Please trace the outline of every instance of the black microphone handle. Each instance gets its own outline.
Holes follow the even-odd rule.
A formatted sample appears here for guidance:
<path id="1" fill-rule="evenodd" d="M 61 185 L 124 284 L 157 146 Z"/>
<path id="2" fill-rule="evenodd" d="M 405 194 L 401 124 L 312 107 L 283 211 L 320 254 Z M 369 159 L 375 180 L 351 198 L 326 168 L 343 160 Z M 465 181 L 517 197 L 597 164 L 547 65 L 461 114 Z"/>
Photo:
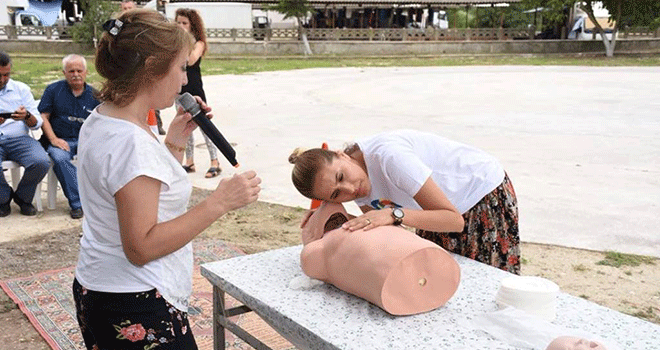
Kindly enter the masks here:
<path id="1" fill-rule="evenodd" d="M 206 117 L 206 113 L 204 111 L 200 111 L 198 114 L 193 117 L 193 119 L 198 125 L 205 135 L 208 136 L 215 145 L 221 152 L 230 163 L 232 166 L 237 167 L 238 163 L 236 159 L 236 152 L 229 143 L 224 137 L 213 123 Z"/>

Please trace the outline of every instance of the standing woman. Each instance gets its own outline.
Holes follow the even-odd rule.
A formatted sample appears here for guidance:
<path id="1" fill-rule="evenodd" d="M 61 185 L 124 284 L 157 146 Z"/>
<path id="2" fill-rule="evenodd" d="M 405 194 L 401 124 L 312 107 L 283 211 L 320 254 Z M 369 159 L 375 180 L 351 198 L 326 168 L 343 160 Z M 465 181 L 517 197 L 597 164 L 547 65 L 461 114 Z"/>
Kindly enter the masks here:
<path id="1" fill-rule="evenodd" d="M 410 130 L 381 133 L 361 140 L 342 151 L 314 149 L 303 152 L 295 151 L 288 160 L 295 165 L 292 172 L 292 181 L 299 192 L 309 198 L 338 203 L 354 200 L 364 214 L 345 223 L 343 227 L 352 231 L 360 229 L 368 230 L 378 226 L 403 224 L 417 229 L 417 234 L 436 243 L 447 250 L 516 274 L 520 274 L 517 200 L 511 182 L 498 161 L 481 150 L 433 134 Z"/>
<path id="2" fill-rule="evenodd" d="M 225 213 L 253 202 L 257 199 L 260 180 L 252 170 L 220 181 L 216 189 L 204 201 L 187 210 L 192 187 L 181 165 L 185 143 L 195 126 L 190 114 L 178 109 L 162 145 L 147 124 L 148 109 L 163 109 L 171 106 L 186 81 L 186 64 L 193 42 L 187 33 L 155 11 L 139 9 L 123 13 L 118 19 L 106 22 L 103 26 L 105 30 L 96 50 L 96 70 L 105 79 L 99 98 L 102 103 L 92 111 L 80 131 L 78 160 L 79 170 L 78 175 L 82 206 L 86 214 L 82 224 L 83 233 L 73 287 L 78 320 L 87 349 L 197 349 L 187 318 L 188 300 L 192 290 L 193 257 L 191 240 Z M 198 99 L 207 113 L 211 109 Z"/>
<path id="3" fill-rule="evenodd" d="M 178 25 L 193 36 L 195 41 L 194 47 L 188 58 L 187 75 L 188 83 L 183 87 L 182 92 L 188 92 L 194 96 L 200 96 L 205 103 L 206 98 L 203 86 L 200 67 L 201 59 L 207 51 L 207 46 L 205 30 L 202 18 L 195 9 L 180 8 L 175 11 L 175 20 Z M 217 156 L 217 151 L 214 145 L 204 133 L 203 135 L 210 157 L 211 165 L 204 177 L 211 178 L 218 176 L 221 171 Z M 186 145 L 185 155 L 187 164 L 183 166 L 186 172 L 195 172 L 194 157 L 194 139 L 192 133 Z"/>

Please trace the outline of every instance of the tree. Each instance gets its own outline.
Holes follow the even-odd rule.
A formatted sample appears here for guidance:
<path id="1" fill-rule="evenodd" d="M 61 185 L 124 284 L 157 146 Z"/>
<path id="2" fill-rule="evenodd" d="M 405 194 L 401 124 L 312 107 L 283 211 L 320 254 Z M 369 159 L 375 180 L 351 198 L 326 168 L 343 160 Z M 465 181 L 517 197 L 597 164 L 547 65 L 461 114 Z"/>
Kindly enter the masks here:
<path id="1" fill-rule="evenodd" d="M 79 0 L 79 3 L 83 12 L 83 17 L 82 21 L 75 24 L 71 29 L 73 40 L 77 42 L 90 45 L 94 47 L 96 43 L 100 38 L 103 32 L 102 25 L 104 22 L 111 18 L 112 14 L 117 10 L 117 4 L 110 1 L 102 0 Z"/>
<path id="2" fill-rule="evenodd" d="M 552 38 L 561 38 L 563 28 L 569 27 L 573 24 L 568 22 L 570 10 L 573 7 L 576 0 L 523 0 L 517 4 L 519 8 L 526 9 L 534 9 L 541 8 L 542 21 L 543 25 L 540 29 Z"/>
<path id="3" fill-rule="evenodd" d="M 652 26 L 655 20 L 660 19 L 660 1 L 654 0 L 638 0 L 634 1 L 622 1 L 622 8 L 620 28 L 625 26 L 638 27 L 643 27 Z"/>
<path id="4" fill-rule="evenodd" d="M 307 0 L 279 0 L 278 5 L 269 6 L 268 8 L 284 14 L 284 19 L 292 18 L 296 18 L 298 26 L 299 36 L 302 40 L 304 45 L 304 55 L 311 55 L 312 52 L 307 39 L 306 32 L 303 27 L 303 19 L 307 17 L 310 12 L 314 11 L 314 8 L 309 4 Z"/>
<path id="5" fill-rule="evenodd" d="M 588 17 L 595 26 L 595 30 L 597 30 L 600 35 L 605 47 L 606 53 L 606 57 L 612 57 L 615 50 L 617 33 L 619 28 L 621 16 L 622 0 L 612 0 L 607 2 L 607 7 L 603 1 L 603 7 L 609 11 L 610 16 L 609 20 L 614 22 L 614 27 L 613 27 L 610 39 L 607 38 L 605 31 L 597 20 L 594 14 L 594 5 L 595 1 L 585 1 L 581 2 L 580 7 L 584 10 Z"/>
<path id="6" fill-rule="evenodd" d="M 616 35 L 620 27 L 624 21 L 636 25 L 652 25 L 653 18 L 657 17 L 660 10 L 657 0 L 602 0 L 603 7 L 609 11 L 610 16 L 609 20 L 614 22 L 611 39 L 606 38 L 604 29 L 596 20 L 593 9 L 596 1 L 583 1 L 583 9 L 587 14 L 590 20 L 595 24 L 596 28 L 600 34 L 606 49 L 606 57 L 613 57 L 616 41 Z"/>

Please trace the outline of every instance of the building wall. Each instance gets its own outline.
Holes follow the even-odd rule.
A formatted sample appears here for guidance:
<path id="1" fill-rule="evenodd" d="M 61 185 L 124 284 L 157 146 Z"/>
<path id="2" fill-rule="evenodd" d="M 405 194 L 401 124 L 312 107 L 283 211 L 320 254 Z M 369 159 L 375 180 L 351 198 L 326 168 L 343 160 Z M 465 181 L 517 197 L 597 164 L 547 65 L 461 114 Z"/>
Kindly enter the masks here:
<path id="1" fill-rule="evenodd" d="M 605 53 L 604 44 L 600 41 L 552 40 L 538 40 L 532 41 L 514 40 L 512 41 L 468 41 L 424 42 L 350 41 L 311 41 L 310 46 L 313 53 L 319 55 L 348 55 L 352 56 L 391 55 L 432 55 L 455 54 L 545 54 L 568 53 Z M 266 42 L 210 42 L 209 47 L 209 53 L 220 55 L 300 55 L 302 51 L 302 42 L 292 41 L 268 41 Z M 615 53 L 660 53 L 660 39 L 638 39 L 636 40 L 617 40 Z"/>
<path id="2" fill-rule="evenodd" d="M 604 45 L 601 41 L 559 40 L 520 40 L 494 41 L 449 41 L 427 42 L 347 41 L 311 41 L 310 46 L 314 54 L 331 56 L 336 55 L 363 56 L 384 55 L 432 55 L 455 54 L 542 54 L 605 53 Z M 288 41 L 253 41 L 247 42 L 213 41 L 209 42 L 209 53 L 215 55 L 246 55 L 271 56 L 302 55 L 302 42 Z M 38 41 L 34 40 L 0 40 L 0 45 L 5 52 L 38 53 L 60 55 L 85 52 L 93 55 L 93 50 L 67 40 Z M 617 40 L 615 53 L 660 53 L 660 38 L 651 39 Z"/>

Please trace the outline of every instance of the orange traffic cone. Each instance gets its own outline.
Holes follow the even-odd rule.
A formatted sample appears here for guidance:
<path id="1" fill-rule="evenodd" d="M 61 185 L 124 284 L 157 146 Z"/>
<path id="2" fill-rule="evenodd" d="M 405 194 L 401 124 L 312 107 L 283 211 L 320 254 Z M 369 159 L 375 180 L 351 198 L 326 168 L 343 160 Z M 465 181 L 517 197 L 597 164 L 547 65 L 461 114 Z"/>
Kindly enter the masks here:
<path id="1" fill-rule="evenodd" d="M 147 120 L 147 122 L 150 128 L 155 135 L 159 135 L 158 129 L 157 122 L 156 114 L 154 109 L 150 109 L 148 113 Z"/>
<path id="2" fill-rule="evenodd" d="M 322 201 L 314 199 L 313 199 L 311 203 L 311 205 L 310 209 L 315 209 L 319 207 L 321 205 Z M 327 142 L 326 144 L 324 141 L 321 148 L 327 150 L 328 148 Z"/>

